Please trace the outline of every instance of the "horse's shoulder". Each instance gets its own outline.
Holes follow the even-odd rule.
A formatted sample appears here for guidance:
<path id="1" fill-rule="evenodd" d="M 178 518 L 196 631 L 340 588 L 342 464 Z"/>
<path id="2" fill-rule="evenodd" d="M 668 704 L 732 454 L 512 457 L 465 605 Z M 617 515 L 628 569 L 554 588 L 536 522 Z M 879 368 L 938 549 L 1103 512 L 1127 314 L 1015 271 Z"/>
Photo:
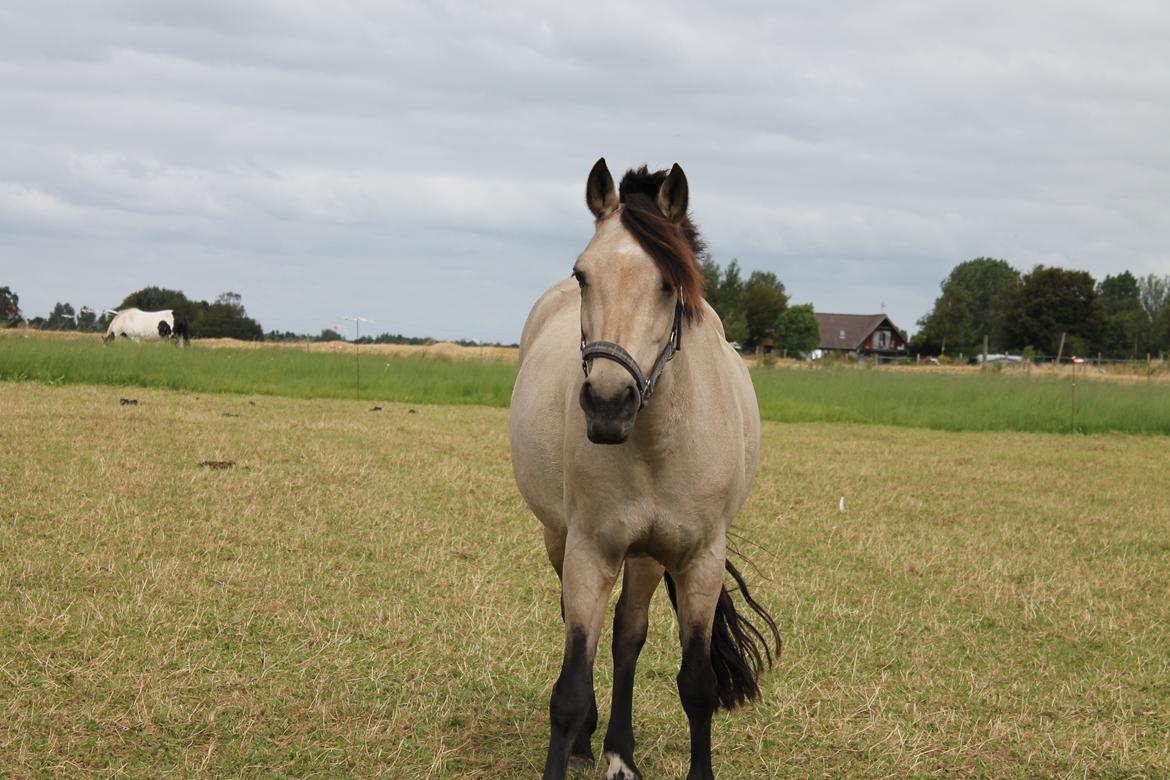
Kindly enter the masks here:
<path id="1" fill-rule="evenodd" d="M 530 312 L 523 328 L 520 343 L 520 356 L 521 362 L 534 341 L 556 315 L 573 306 L 579 305 L 580 297 L 577 283 L 572 277 L 558 282 L 548 289 L 536 302 Z"/>

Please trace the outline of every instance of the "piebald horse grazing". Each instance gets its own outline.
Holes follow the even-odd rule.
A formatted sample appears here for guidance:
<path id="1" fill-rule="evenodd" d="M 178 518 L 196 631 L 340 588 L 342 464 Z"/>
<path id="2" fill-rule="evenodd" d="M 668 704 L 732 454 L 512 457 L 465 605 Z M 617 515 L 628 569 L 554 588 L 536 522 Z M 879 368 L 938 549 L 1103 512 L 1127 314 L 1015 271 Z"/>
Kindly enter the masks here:
<path id="1" fill-rule="evenodd" d="M 679 165 L 652 174 L 645 167 L 625 173 L 618 191 L 602 158 L 589 173 L 585 200 L 596 219 L 595 234 L 574 265 L 572 277 L 552 287 L 535 304 L 524 327 L 510 421 L 513 469 L 521 494 L 543 525 L 547 553 L 561 581 L 565 639 L 563 663 L 550 703 L 551 734 L 543 778 L 563 779 L 569 765 L 592 764 L 591 736 L 598 722 L 592 669 L 610 593 L 624 562 L 623 586 L 614 621 L 614 680 L 612 709 L 603 747 L 608 780 L 641 778 L 633 757 L 632 699 L 636 661 L 646 638 L 649 603 L 663 576 L 678 617 L 683 658 L 676 682 L 691 736 L 690 780 L 713 778 L 710 744 L 712 714 L 718 705 L 729 709 L 759 697 L 757 678 L 773 661 L 769 635 L 779 653 L 780 637 L 773 619 L 751 598 L 740 574 L 726 559 L 728 525 L 744 501 L 758 466 L 759 414 L 752 383 L 743 362 L 727 342 L 718 315 L 705 303 L 696 255 L 703 247 L 687 212 L 689 186 Z M 725 572 L 735 580 L 741 597 L 764 624 L 761 631 L 738 612 L 724 583 Z"/>
<path id="2" fill-rule="evenodd" d="M 174 310 L 165 310 L 148 312 L 135 308 L 118 311 L 109 325 L 103 340 L 109 342 L 121 336 L 135 341 L 172 338 L 180 345 L 188 345 L 190 340 L 187 320 L 181 312 Z"/>

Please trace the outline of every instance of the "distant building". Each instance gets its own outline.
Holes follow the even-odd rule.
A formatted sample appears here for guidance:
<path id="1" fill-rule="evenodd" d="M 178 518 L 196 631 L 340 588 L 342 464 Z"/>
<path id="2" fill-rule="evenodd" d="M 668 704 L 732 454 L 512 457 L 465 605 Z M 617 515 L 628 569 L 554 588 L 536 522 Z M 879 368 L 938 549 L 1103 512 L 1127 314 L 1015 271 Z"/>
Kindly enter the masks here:
<path id="1" fill-rule="evenodd" d="M 864 355 L 875 355 L 883 357 L 896 357 L 907 355 L 906 343 L 898 327 L 884 314 L 857 315 L 853 314 L 815 313 L 820 331 L 819 349 L 826 352 L 830 351 L 847 352 Z"/>

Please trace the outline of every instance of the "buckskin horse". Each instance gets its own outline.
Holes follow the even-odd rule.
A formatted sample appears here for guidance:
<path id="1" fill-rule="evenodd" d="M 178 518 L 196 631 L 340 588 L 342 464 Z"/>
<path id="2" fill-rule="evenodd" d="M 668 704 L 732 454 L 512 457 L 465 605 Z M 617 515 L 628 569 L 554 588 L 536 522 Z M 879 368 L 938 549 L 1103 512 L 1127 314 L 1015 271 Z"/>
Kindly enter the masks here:
<path id="1" fill-rule="evenodd" d="M 595 219 L 595 232 L 567 279 L 551 287 L 534 305 L 522 332 L 519 373 L 511 403 L 510 434 L 514 474 L 521 494 L 543 525 L 548 556 L 561 581 L 565 638 L 563 663 L 550 700 L 550 738 L 543 778 L 561 780 L 570 765 L 592 765 L 591 737 L 598 722 L 592 668 L 609 597 L 619 573 L 624 571 L 613 631 L 614 682 L 611 714 L 604 741 L 607 780 L 633 780 L 641 777 L 633 756 L 632 698 L 636 663 L 647 634 L 648 606 L 663 579 L 679 620 L 682 659 L 676 686 L 690 726 L 690 780 L 713 779 L 710 742 L 712 713 L 719 706 L 729 709 L 759 697 L 758 679 L 781 648 L 776 622 L 751 596 L 738 570 L 726 559 L 728 526 L 747 496 L 757 468 L 760 425 L 756 396 L 744 363 L 728 343 L 719 318 L 705 301 L 697 258 L 703 246 L 688 212 L 688 183 L 680 166 L 652 173 L 644 166 L 626 173 L 617 189 L 603 158 L 594 165 L 586 184 L 586 202 Z M 759 628 L 736 608 L 724 574 L 734 579 L 739 595 L 762 624 Z"/>

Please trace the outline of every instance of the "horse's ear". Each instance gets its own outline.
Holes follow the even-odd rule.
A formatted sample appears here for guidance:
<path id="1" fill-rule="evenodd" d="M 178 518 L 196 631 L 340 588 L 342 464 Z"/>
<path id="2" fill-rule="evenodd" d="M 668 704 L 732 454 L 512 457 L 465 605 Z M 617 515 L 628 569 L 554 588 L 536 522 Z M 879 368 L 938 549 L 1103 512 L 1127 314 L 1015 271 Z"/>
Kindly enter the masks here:
<path id="1" fill-rule="evenodd" d="M 660 187 L 657 197 L 657 205 L 666 219 L 674 223 L 679 223 L 684 219 L 687 213 L 689 193 L 687 179 L 681 167 L 675 163 Z"/>
<path id="2" fill-rule="evenodd" d="M 613 179 L 608 169 L 604 158 L 599 158 L 593 167 L 588 177 L 586 191 L 586 204 L 597 220 L 601 219 L 611 214 L 617 209 L 619 202 Z"/>

